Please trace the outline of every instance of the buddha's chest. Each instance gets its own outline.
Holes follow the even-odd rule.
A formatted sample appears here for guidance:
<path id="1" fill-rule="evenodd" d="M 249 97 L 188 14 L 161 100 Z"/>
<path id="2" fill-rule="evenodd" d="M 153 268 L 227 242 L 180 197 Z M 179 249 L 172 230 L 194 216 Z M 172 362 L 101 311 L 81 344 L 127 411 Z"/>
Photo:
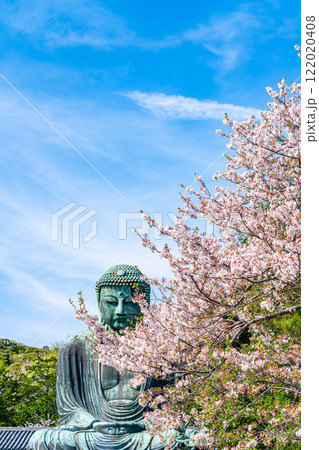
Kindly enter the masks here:
<path id="1" fill-rule="evenodd" d="M 122 375 L 113 367 L 106 366 L 99 364 L 100 376 L 101 387 L 103 391 L 105 398 L 110 401 L 115 401 L 122 400 L 131 401 L 136 398 L 136 390 L 132 388 L 128 385 L 129 380 L 133 378 L 133 375 L 127 372 Z"/>

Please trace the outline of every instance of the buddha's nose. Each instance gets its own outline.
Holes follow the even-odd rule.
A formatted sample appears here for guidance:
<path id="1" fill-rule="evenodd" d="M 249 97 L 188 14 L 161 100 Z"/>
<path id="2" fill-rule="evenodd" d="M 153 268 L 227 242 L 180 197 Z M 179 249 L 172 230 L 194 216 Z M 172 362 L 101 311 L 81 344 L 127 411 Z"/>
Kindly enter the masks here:
<path id="1" fill-rule="evenodd" d="M 118 315 L 125 314 L 125 308 L 124 301 L 123 299 L 119 299 L 118 302 L 117 308 L 116 309 L 115 314 L 120 314 Z"/>

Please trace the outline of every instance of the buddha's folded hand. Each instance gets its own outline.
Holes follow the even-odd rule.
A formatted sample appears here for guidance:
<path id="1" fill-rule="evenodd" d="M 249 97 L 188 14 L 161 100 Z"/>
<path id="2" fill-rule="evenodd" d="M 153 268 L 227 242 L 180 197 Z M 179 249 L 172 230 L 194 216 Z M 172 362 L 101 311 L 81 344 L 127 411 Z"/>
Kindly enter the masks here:
<path id="1" fill-rule="evenodd" d="M 92 429 L 95 422 L 98 422 L 98 420 L 94 419 L 89 422 L 87 420 L 86 423 L 84 421 L 80 421 L 79 418 L 76 418 L 74 422 L 70 424 L 66 425 L 61 425 L 60 424 L 59 429 L 63 430 L 74 431 L 81 431 L 88 430 Z"/>
<path id="2" fill-rule="evenodd" d="M 84 428 L 83 427 L 75 425 L 63 425 L 59 426 L 59 429 L 63 430 L 74 431 L 79 431 Z"/>
<path id="3" fill-rule="evenodd" d="M 198 430 L 190 428 L 186 428 L 185 430 L 179 432 L 179 433 L 176 438 L 176 440 L 177 442 L 182 444 L 187 447 L 191 447 L 193 449 L 191 450 L 196 449 L 190 442 L 191 438 L 195 436 L 198 432 Z"/>
<path id="4" fill-rule="evenodd" d="M 143 422 L 119 422 L 115 423 L 111 422 L 95 422 L 93 425 L 93 429 L 101 433 L 110 434 L 119 434 L 134 433 L 141 432 L 145 430 L 145 426 Z"/>

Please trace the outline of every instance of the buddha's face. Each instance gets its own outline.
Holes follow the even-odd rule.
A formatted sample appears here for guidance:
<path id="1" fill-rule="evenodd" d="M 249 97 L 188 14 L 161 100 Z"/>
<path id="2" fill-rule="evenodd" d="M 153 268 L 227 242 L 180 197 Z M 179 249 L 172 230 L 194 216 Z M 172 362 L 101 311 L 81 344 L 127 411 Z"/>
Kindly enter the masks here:
<path id="1" fill-rule="evenodd" d="M 114 286 L 112 287 L 102 287 L 100 293 L 100 311 L 105 323 L 115 330 L 120 330 L 125 328 L 134 326 L 138 317 L 141 316 L 140 306 L 132 301 L 133 298 L 131 286 Z"/>

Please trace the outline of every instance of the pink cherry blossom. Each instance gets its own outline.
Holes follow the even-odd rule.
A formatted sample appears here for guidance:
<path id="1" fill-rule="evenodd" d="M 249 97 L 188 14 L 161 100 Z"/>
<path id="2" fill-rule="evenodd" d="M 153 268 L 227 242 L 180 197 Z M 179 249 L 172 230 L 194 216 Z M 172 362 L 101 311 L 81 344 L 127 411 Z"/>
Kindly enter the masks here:
<path id="1" fill-rule="evenodd" d="M 300 306 L 300 86 L 294 83 L 288 87 L 284 78 L 278 85 L 278 90 L 266 88 L 271 100 L 258 119 L 252 116 L 242 122 L 235 122 L 227 115 L 223 123 L 231 128 L 229 132 L 216 131 L 228 141 L 225 171 L 215 173 L 213 186 L 197 176 L 198 188 L 187 188 L 181 199 L 183 203 L 175 224 L 164 228 L 147 214 L 142 217 L 163 236 L 171 238 L 177 247 L 171 248 L 166 244 L 161 248 L 153 243 L 147 235 L 140 236 L 142 244 L 166 260 L 172 269 L 173 279 L 154 279 L 144 275 L 144 279 L 157 288 L 162 298 L 149 307 L 142 295 L 136 297 L 144 316 L 134 329 L 125 329 L 121 334 L 110 333 L 86 309 L 81 299 L 76 315 L 94 331 L 96 350 L 102 363 L 114 366 L 121 372 L 130 371 L 135 375 L 131 386 L 138 386 L 148 377 L 166 380 L 167 385 L 140 394 L 140 404 L 150 407 L 145 417 L 150 434 L 164 433 L 168 429 L 195 429 L 199 432 L 192 436 L 190 442 L 200 448 L 240 449 L 253 448 L 260 442 L 267 448 L 284 448 L 286 443 L 300 443 L 300 340 L 297 332 L 286 332 L 281 320 L 285 318 L 297 323 Z M 187 219 L 200 220 L 203 216 L 216 227 L 214 234 L 203 233 L 187 224 Z"/>

